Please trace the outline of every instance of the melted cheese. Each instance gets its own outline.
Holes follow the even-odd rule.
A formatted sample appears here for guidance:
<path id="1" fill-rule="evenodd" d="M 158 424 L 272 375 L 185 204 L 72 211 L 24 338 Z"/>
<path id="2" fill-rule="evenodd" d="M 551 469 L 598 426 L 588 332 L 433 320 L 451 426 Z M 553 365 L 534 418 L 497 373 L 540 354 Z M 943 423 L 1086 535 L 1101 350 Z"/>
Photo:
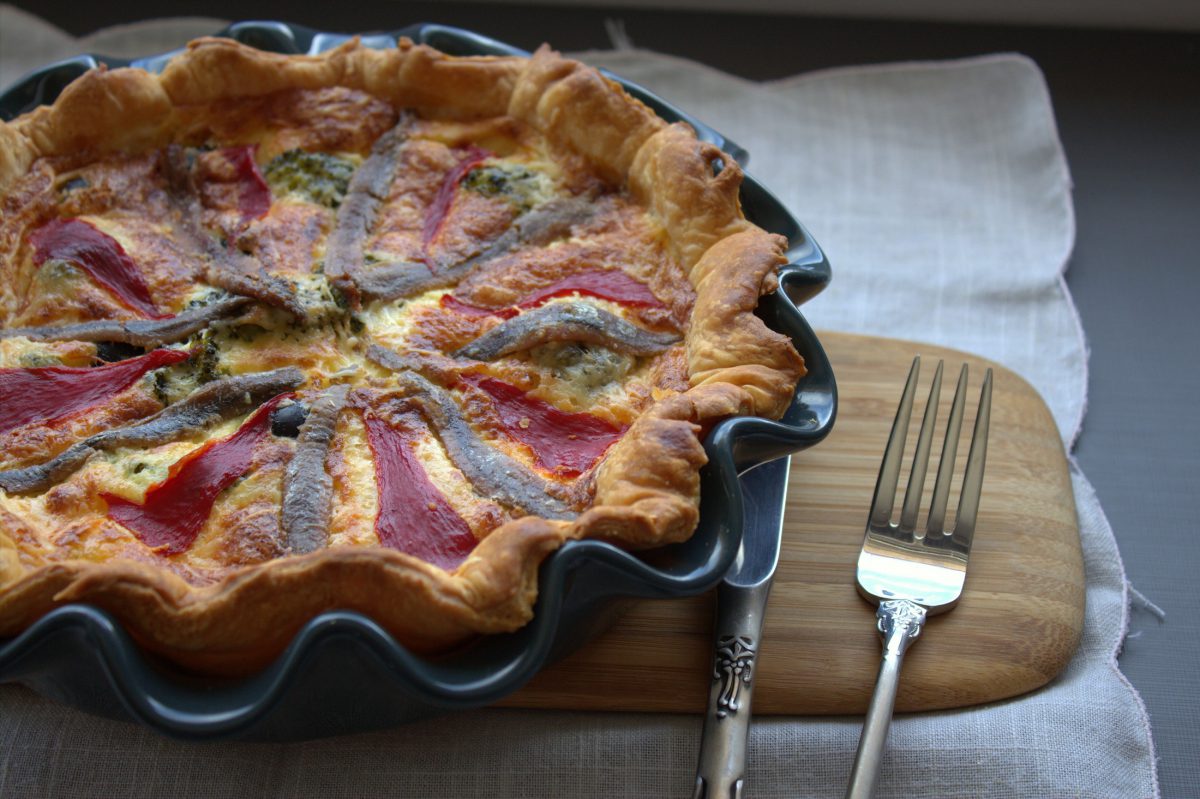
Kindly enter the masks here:
<path id="1" fill-rule="evenodd" d="M 374 529 L 378 499 L 374 468 L 364 424 L 360 415 L 355 413 L 343 413 L 340 418 L 332 449 L 327 462 L 334 480 L 334 501 L 331 513 L 329 543 L 330 547 L 375 545 L 379 542 Z"/>
<path id="2" fill-rule="evenodd" d="M 398 351 L 404 347 L 413 331 L 414 321 L 420 309 L 432 309 L 438 307 L 442 296 L 447 293 L 445 289 L 434 289 L 404 300 L 371 303 L 359 316 L 375 343 Z"/>
<path id="3" fill-rule="evenodd" d="M 247 565 L 276 558 L 285 553 L 285 544 L 279 521 L 284 463 L 274 462 L 248 472 L 218 497 L 207 521 L 187 553 L 176 557 L 184 558 L 195 567 L 216 570 L 226 567 Z"/>
<path id="4" fill-rule="evenodd" d="M 287 366 L 298 366 L 319 384 L 326 384 L 336 375 L 361 367 L 367 339 L 359 335 L 349 313 L 338 304 L 323 275 L 313 274 L 294 277 L 295 295 L 307 313 L 304 319 L 297 319 L 285 311 L 260 305 L 238 319 L 210 324 L 207 337 L 197 336 L 196 344 L 211 346 L 217 360 L 213 370 L 226 375 L 239 375 Z"/>
<path id="5" fill-rule="evenodd" d="M 151 448 L 121 448 L 95 454 L 83 469 L 84 477 L 100 491 L 116 495 L 133 502 L 143 503 L 147 488 L 167 478 L 171 466 L 197 447 L 199 442 L 183 440 Z"/>
<path id="6" fill-rule="evenodd" d="M 85 342 L 48 342 L 34 341 L 22 336 L 0 339 L 0 368 L 31 368 L 53 366 L 84 367 L 91 366 L 95 358 L 95 346 Z"/>

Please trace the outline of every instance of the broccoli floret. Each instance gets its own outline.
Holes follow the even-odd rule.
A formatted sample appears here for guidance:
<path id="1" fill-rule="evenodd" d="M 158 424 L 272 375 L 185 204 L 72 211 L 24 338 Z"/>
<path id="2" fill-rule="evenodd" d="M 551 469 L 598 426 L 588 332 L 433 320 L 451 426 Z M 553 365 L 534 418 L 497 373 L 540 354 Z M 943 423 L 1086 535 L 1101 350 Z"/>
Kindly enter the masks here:
<path id="1" fill-rule="evenodd" d="M 488 197 L 497 197 L 509 200 L 521 213 L 530 210 L 535 204 L 535 198 L 542 186 L 542 176 L 535 172 L 521 165 L 491 165 L 478 167 L 470 171 L 462 182 L 462 187 Z"/>
<path id="2" fill-rule="evenodd" d="M 296 193 L 315 203 L 331 208 L 337 208 L 344 198 L 355 167 L 350 161 L 330 154 L 293 149 L 285 152 L 273 159 L 264 169 L 264 176 L 275 194 Z"/>

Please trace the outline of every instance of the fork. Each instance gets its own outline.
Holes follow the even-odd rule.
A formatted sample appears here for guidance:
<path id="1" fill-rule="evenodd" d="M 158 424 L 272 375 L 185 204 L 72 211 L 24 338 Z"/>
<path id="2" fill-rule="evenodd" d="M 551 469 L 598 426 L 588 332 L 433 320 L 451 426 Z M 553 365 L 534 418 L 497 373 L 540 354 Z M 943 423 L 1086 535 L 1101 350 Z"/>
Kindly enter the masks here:
<path id="1" fill-rule="evenodd" d="M 882 637 L 883 655 L 873 695 L 870 702 L 846 794 L 847 799 L 868 799 L 874 794 L 898 688 L 901 665 L 906 649 L 918 638 L 927 616 L 951 610 L 961 597 L 977 515 L 985 465 L 992 390 L 992 370 L 988 368 L 983 384 L 953 529 L 945 530 L 947 506 L 963 417 L 968 371 L 965 363 L 961 369 L 949 417 L 925 530 L 917 530 L 918 512 L 923 493 L 941 388 L 943 365 L 938 361 L 919 435 L 898 524 L 891 521 L 920 366 L 919 355 L 913 361 L 883 457 L 857 567 L 857 587 L 864 598 L 878 605 L 877 627 Z"/>

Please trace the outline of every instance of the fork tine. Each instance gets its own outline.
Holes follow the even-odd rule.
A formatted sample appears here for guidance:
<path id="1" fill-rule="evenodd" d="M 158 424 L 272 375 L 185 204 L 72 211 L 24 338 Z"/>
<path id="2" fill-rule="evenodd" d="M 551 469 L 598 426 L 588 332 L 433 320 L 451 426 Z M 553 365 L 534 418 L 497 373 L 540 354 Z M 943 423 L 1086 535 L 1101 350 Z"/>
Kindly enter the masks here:
<path id="1" fill-rule="evenodd" d="M 965 363 L 960 372 L 948 421 L 926 528 L 927 534 L 938 538 L 946 532 L 945 521 L 947 505 L 959 441 L 964 409 L 968 369 Z"/>
<path id="2" fill-rule="evenodd" d="M 920 356 L 916 356 L 913 361 L 885 450 L 875 488 L 868 523 L 873 526 L 885 527 L 889 525 L 895 497 L 912 408 L 917 380 L 919 374 Z"/>
<path id="3" fill-rule="evenodd" d="M 990 418 L 992 387 L 992 372 L 989 367 L 984 380 L 975 425 L 960 497 L 953 537 L 956 543 L 969 547 L 974 533 L 978 511 L 985 465 Z"/>
<path id="4" fill-rule="evenodd" d="M 929 459 L 929 453 L 935 425 L 940 394 L 943 370 L 943 361 L 939 360 L 932 383 L 923 418 L 914 455 L 899 524 L 901 530 L 910 534 L 915 530 Z"/>

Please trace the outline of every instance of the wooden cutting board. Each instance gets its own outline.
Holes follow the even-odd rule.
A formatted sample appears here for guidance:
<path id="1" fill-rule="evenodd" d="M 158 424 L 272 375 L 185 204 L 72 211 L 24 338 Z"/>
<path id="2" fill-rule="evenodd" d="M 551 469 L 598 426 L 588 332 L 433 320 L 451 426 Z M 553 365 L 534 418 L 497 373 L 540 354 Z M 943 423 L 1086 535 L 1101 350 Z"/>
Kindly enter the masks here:
<path id="1" fill-rule="evenodd" d="M 912 356 L 922 354 L 923 371 L 914 418 L 918 420 L 937 357 L 946 359 L 941 415 L 946 415 L 960 363 L 970 364 L 971 380 L 960 470 L 984 368 L 994 369 L 994 396 L 985 484 L 964 596 L 955 610 L 932 618 L 906 658 L 897 705 L 899 711 L 947 708 L 983 703 L 1025 693 L 1051 681 L 1067 663 L 1079 641 L 1083 622 L 1084 576 L 1073 494 L 1063 447 L 1049 411 L 1032 387 L 1013 372 L 974 356 L 929 345 L 827 332 L 821 335 L 837 376 L 840 403 L 836 425 L 826 442 L 793 458 L 780 564 L 769 603 L 755 679 L 755 714 L 831 714 L 864 712 L 876 674 L 880 650 L 871 607 L 854 588 L 854 570 L 879 463 Z M 528 707 L 701 713 L 712 677 L 712 595 L 682 600 L 637 602 L 609 631 L 567 659 L 550 666 L 503 705 Z M 910 428 L 909 454 L 920 423 Z"/>

